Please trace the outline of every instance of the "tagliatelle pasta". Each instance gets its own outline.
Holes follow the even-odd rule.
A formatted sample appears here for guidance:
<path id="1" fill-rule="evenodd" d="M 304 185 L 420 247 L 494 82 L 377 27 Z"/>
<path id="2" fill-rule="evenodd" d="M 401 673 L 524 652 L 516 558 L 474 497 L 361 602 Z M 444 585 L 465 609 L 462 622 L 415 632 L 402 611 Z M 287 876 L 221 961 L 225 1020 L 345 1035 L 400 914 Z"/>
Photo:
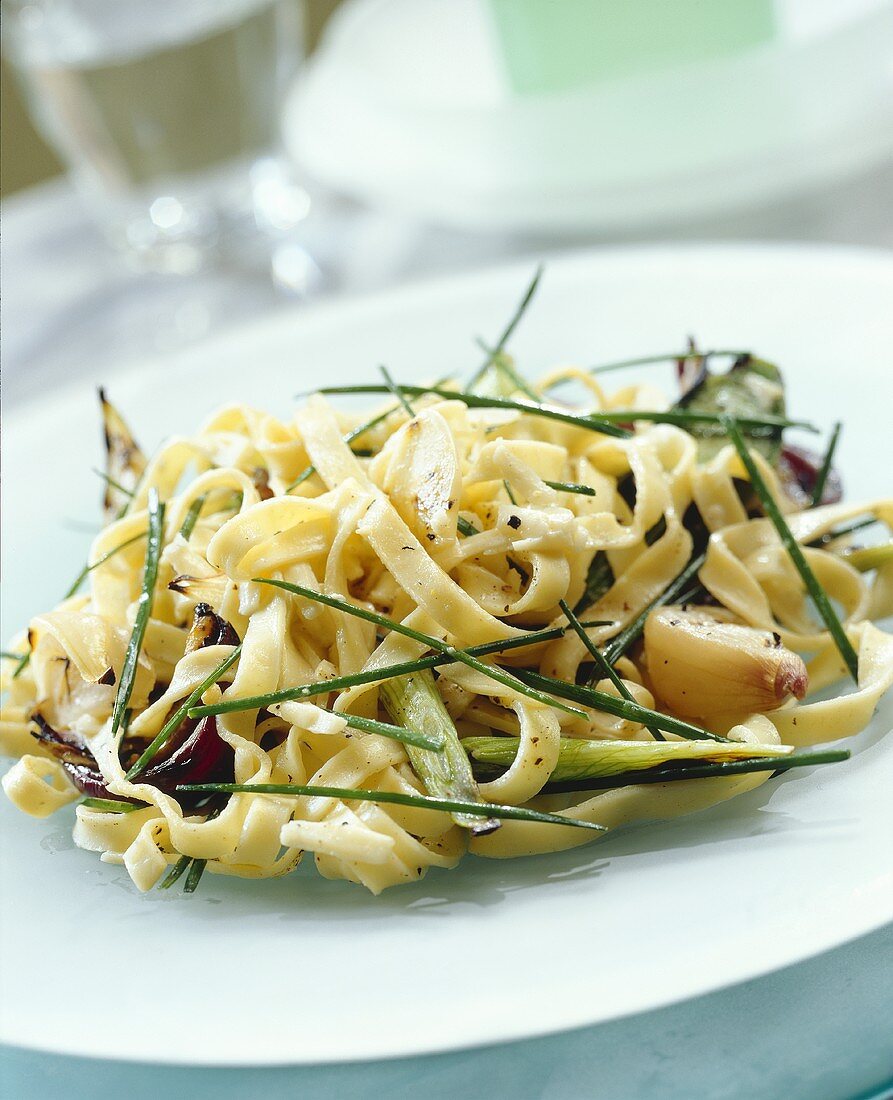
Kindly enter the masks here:
<path id="1" fill-rule="evenodd" d="M 109 471 L 133 487 L 109 493 L 109 519 L 92 546 L 85 590 L 35 618 L 4 658 L 0 748 L 17 759 L 2 781 L 7 795 L 21 810 L 41 818 L 76 800 L 74 835 L 77 845 L 123 867 L 143 891 L 188 867 L 247 878 L 286 875 L 309 852 L 323 876 L 359 882 L 374 892 L 455 864 L 466 851 L 498 858 L 558 850 L 593 838 L 579 823 L 604 828 L 669 818 L 722 802 L 801 761 L 794 749 L 852 736 L 865 726 L 893 678 L 893 639 L 871 622 L 893 612 L 893 562 L 883 555 L 866 571 L 851 556 L 854 520 L 893 526 L 893 500 L 803 508 L 787 491 L 777 450 L 783 423 L 764 409 L 750 414 L 752 458 L 842 625 L 859 680 L 823 702 L 803 697 L 846 676 L 848 652 L 820 616 L 733 443 L 716 438 L 718 418 L 685 421 L 687 401 L 673 407 L 650 387 L 629 385 L 612 395 L 590 374 L 569 368 L 546 377 L 536 394 L 558 383 L 584 383 L 585 406 L 573 408 L 530 397 L 503 351 L 494 355 L 476 403 L 451 384 L 373 409 L 372 427 L 318 395 L 283 419 L 240 405 L 218 411 L 192 438 L 169 440 L 148 461 Z M 161 533 L 156 584 L 144 592 L 151 524 Z M 113 455 L 134 457 L 117 413 Z M 141 641 L 135 643 L 138 608 L 151 607 Z M 505 816 L 513 806 L 531 810 L 529 821 Z M 114 731 L 115 703 L 126 717 Z"/>

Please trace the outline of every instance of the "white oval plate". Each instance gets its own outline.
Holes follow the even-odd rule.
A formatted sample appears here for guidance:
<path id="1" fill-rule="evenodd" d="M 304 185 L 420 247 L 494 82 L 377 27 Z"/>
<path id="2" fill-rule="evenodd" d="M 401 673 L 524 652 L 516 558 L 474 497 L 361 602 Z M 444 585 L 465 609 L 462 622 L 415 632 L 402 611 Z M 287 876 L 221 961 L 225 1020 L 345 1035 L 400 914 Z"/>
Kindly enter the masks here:
<path id="1" fill-rule="evenodd" d="M 178 1063 L 231 1064 L 307 1063 L 408 1055 L 538 1035 L 647 1010 L 751 978 L 842 943 L 893 919 L 891 860 L 893 755 L 893 701 L 887 700 L 846 763 L 792 774 L 713 810 L 670 824 L 626 830 L 594 845 L 554 856 L 503 862 L 466 859 L 459 868 L 374 898 L 351 884 L 323 881 L 309 864 L 291 877 L 262 883 L 206 875 L 197 894 L 135 892 L 123 871 L 71 846 L 71 810 L 44 821 L 26 820 L 2 800 L 2 1040 L 69 1054 Z M 889 359 L 893 340 L 893 261 L 887 256 L 831 249 L 717 246 L 580 253 L 555 258 L 512 347 L 530 371 L 558 362 L 591 362 L 679 347 L 691 331 L 707 346 L 749 346 L 784 366 L 793 410 L 827 427 L 839 416 L 847 423 L 839 455 L 851 498 L 890 493 L 889 451 L 877 409 L 890 407 Z M 283 316 L 106 380 L 149 446 L 165 433 L 189 431 L 216 403 L 248 401 L 288 415 L 292 393 L 323 382 L 368 379 L 384 360 L 399 380 L 472 369 L 478 358 L 471 336 L 496 337 L 530 276 L 532 262 Z M 99 458 L 99 434 L 90 376 L 7 412 L 4 439 L 4 635 L 58 598 L 84 558 L 88 535 L 65 524 L 94 517 L 99 486 L 88 470 Z"/>

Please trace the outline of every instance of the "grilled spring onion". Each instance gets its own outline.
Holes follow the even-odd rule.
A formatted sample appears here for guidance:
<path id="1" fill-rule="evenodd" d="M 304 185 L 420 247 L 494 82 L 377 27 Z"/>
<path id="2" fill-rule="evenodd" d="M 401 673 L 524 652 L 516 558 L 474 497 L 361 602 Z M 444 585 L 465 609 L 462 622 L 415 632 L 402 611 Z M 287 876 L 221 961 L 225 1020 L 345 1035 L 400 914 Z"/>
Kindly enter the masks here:
<path id="1" fill-rule="evenodd" d="M 827 595 L 815 576 L 767 486 L 743 440 L 738 422 L 731 418 L 725 418 L 726 430 L 748 474 L 752 487 L 759 497 L 766 515 L 776 529 L 780 539 L 802 579 L 820 616 L 832 637 L 854 681 L 858 684 L 858 658 Z"/>
<path id="2" fill-rule="evenodd" d="M 438 692 L 431 671 L 426 670 L 384 682 L 379 689 L 380 700 L 392 718 L 406 728 L 420 731 L 440 739 L 443 749 L 437 752 L 407 744 L 406 750 L 415 771 L 429 795 L 468 802 L 479 802 L 480 798 L 467 756 L 459 739 L 458 734 Z M 489 833 L 498 827 L 498 821 L 459 813 L 453 816 L 456 823 L 478 835 Z"/>
<path id="3" fill-rule="evenodd" d="M 119 732 L 135 681 L 140 652 L 151 612 L 163 539 L 165 506 L 159 499 L 157 491 L 153 488 L 149 490 L 148 501 L 149 529 L 142 585 L 132 634 L 126 650 L 113 710 L 111 731 L 113 738 Z"/>
<path id="4" fill-rule="evenodd" d="M 667 765 L 682 765 L 692 762 L 719 764 L 752 759 L 789 758 L 792 751 L 789 747 L 738 742 L 719 744 L 704 742 L 642 742 L 622 740 L 590 740 L 561 738 L 557 763 L 549 779 L 549 783 L 609 777 Z M 515 760 L 521 740 L 515 736 L 466 737 L 461 745 L 475 763 L 507 770 Z"/>
<path id="5" fill-rule="evenodd" d="M 880 567 L 893 559 L 893 542 L 888 542 L 880 545 L 856 548 L 844 551 L 841 557 L 860 572 L 866 572 Z"/>
<path id="6" fill-rule="evenodd" d="M 605 831 L 605 826 L 577 819 L 515 806 L 440 798 L 424 795 L 411 795 L 401 792 L 308 785 L 272 784 L 211 784 L 179 785 L 176 789 L 181 792 L 196 791 L 227 793 L 242 793 L 335 798 L 346 802 L 358 801 L 409 806 L 417 808 L 467 814 L 477 817 L 525 821 L 586 829 L 598 832 Z"/>
<path id="7" fill-rule="evenodd" d="M 811 752 L 797 752 L 785 757 L 773 757 L 732 761 L 727 763 L 699 764 L 626 772 L 610 777 L 561 781 L 547 784 L 543 789 L 542 794 L 566 792 L 609 790 L 631 785 L 718 778 L 729 778 L 744 774 L 766 771 L 778 773 L 798 768 L 839 762 L 850 758 L 849 750 L 822 750 Z"/>

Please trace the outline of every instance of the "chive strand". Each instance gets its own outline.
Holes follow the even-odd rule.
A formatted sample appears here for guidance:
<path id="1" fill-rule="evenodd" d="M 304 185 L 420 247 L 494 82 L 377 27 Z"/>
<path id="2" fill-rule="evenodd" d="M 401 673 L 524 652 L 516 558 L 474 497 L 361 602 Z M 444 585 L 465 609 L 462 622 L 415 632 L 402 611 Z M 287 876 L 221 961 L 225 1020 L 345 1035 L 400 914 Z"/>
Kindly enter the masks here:
<path id="1" fill-rule="evenodd" d="M 601 374 L 638 366 L 642 366 L 675 361 L 688 361 L 694 359 L 704 359 L 720 356 L 729 356 L 737 359 L 752 354 L 747 351 L 724 349 L 715 349 L 706 351 L 690 350 L 680 353 L 670 353 L 646 356 L 617 361 L 588 368 L 588 373 Z"/>
<path id="2" fill-rule="evenodd" d="M 550 406 L 528 403 L 507 398 L 493 397 L 448 390 L 435 386 L 428 387 L 398 384 L 402 391 L 411 396 L 434 394 L 448 400 L 458 400 L 473 408 L 494 408 L 511 410 L 558 421 L 604 434 L 627 438 L 633 433 L 624 426 L 635 421 L 645 421 L 670 424 L 683 427 L 689 424 L 723 424 L 725 418 L 722 414 L 688 409 L 650 410 L 631 409 L 623 410 L 612 409 L 589 413 L 572 413 Z M 739 424 L 750 429 L 778 429 L 797 427 L 814 433 L 819 430 L 809 421 L 796 420 L 767 414 L 763 416 L 738 417 Z M 387 386 L 371 384 L 324 387 L 317 392 L 327 395 L 379 394 L 389 392 Z"/>
<path id="3" fill-rule="evenodd" d="M 176 862 L 159 885 L 159 889 L 168 889 L 178 881 L 192 861 L 192 858 L 188 856 L 181 856 Z"/>
<path id="4" fill-rule="evenodd" d="M 414 418 L 415 411 L 403 392 L 396 384 L 385 365 L 381 364 L 379 369 L 389 390 L 399 403 L 410 418 Z"/>
<path id="5" fill-rule="evenodd" d="M 146 804 L 140 804 L 126 801 L 96 797 L 86 797 L 79 804 L 86 808 L 109 813 L 127 813 L 146 808 Z"/>
<path id="6" fill-rule="evenodd" d="M 590 687 L 570 683 L 526 669 L 517 669 L 517 676 L 526 684 L 557 696 L 644 726 L 652 725 L 661 730 L 691 740 L 712 740 L 725 743 L 728 739 L 670 715 L 665 714 Z"/>
<path id="7" fill-rule="evenodd" d="M 188 541 L 194 529 L 206 500 L 206 495 L 200 495 L 191 504 L 184 519 L 179 532 L 182 537 Z"/>
<path id="8" fill-rule="evenodd" d="M 529 306 L 536 292 L 544 270 L 544 264 L 539 264 L 528 287 L 493 349 L 489 349 L 485 361 L 468 382 L 465 391 L 470 391 L 481 379 L 496 357 L 503 351 Z"/>
<path id="9" fill-rule="evenodd" d="M 740 433 L 739 422 L 732 418 L 725 418 L 726 429 L 748 474 L 752 487 L 760 498 L 765 513 L 776 530 L 781 541 L 797 570 L 820 616 L 832 637 L 853 680 L 858 684 L 858 657 L 827 595 L 809 565 L 798 542 L 793 535 L 776 502 L 770 492 Z"/>
<path id="10" fill-rule="evenodd" d="M 551 488 L 557 491 L 569 492 L 592 497 L 596 496 L 596 490 L 589 486 L 577 483 L 570 483 L 545 479 L 545 484 Z"/>
<path id="11" fill-rule="evenodd" d="M 688 587 L 705 563 L 706 553 L 694 556 L 685 568 L 668 586 L 663 593 L 650 602 L 629 624 L 612 639 L 605 648 L 604 655 L 609 664 L 614 665 L 638 639 L 642 633 L 648 616 L 655 608 L 674 602 Z"/>
<path id="12" fill-rule="evenodd" d="M 613 413 L 573 414 L 557 408 L 495 396 L 486 396 L 434 386 L 428 387 L 399 384 L 399 388 L 410 396 L 422 396 L 433 394 L 447 400 L 457 400 L 472 408 L 496 408 L 554 420 L 592 431 L 620 438 L 628 438 L 632 433 L 626 428 L 618 425 L 614 420 L 630 420 L 629 414 L 616 418 Z M 379 394 L 389 392 L 385 385 L 370 385 L 327 387 L 317 392 L 328 395 Z"/>
<path id="13" fill-rule="evenodd" d="M 481 532 L 470 522 L 460 515 L 457 520 L 457 528 L 459 533 L 464 537 L 470 537 Z"/>
<path id="14" fill-rule="evenodd" d="M 382 681 L 451 663 L 453 658 L 443 654 L 434 654 L 422 658 L 364 671 L 262 695 L 227 701 L 212 705 L 199 707 L 191 707 L 187 714 L 191 718 L 200 718 L 218 714 L 265 708 L 278 703 L 296 700 L 303 700 L 321 695 L 343 691 L 356 686 Z M 483 656 L 505 652 L 560 638 L 564 632 L 562 628 L 549 628 L 516 638 L 481 644 L 466 651 L 473 656 Z"/>
<path id="15" fill-rule="evenodd" d="M 94 562 L 86 564 L 65 593 L 64 599 L 68 599 L 75 595 L 81 585 L 90 573 L 104 564 L 122 550 L 146 537 L 147 532 L 140 532 L 110 550 Z"/>
<path id="16" fill-rule="evenodd" d="M 570 606 L 562 599 L 559 604 L 574 631 L 580 639 L 591 656 L 603 677 L 607 677 L 625 700 L 635 704 L 636 701 L 624 682 L 591 639 Z M 665 740 L 664 735 L 654 726 L 645 726 L 654 739 L 661 741 Z M 584 686 L 591 687 L 591 680 Z"/>
<path id="17" fill-rule="evenodd" d="M 113 709 L 111 731 L 114 738 L 119 732 L 135 682 L 139 658 L 152 607 L 164 532 L 165 504 L 159 500 L 157 489 L 151 488 L 148 495 L 149 529 L 141 592 L 138 603 L 134 626 L 125 655 Z"/>
<path id="18" fill-rule="evenodd" d="M 829 474 L 831 470 L 834 456 L 842 428 L 842 421 L 837 421 L 832 432 L 813 490 L 811 501 L 813 507 L 818 506 L 821 502 Z"/>
<path id="19" fill-rule="evenodd" d="M 185 881 L 183 889 L 183 893 L 194 893 L 198 886 L 208 861 L 204 859 L 194 859 Z"/>
<path id="20" fill-rule="evenodd" d="M 546 705 L 580 717 L 586 716 L 575 707 L 571 707 L 521 682 L 518 678 L 496 666 L 486 664 L 470 654 L 435 637 L 406 626 L 378 613 L 359 607 L 340 597 L 320 593 L 302 586 L 279 580 L 264 578 L 253 578 L 254 582 L 269 585 L 324 605 L 382 627 L 407 637 L 462 663 L 499 683 Z"/>
<path id="21" fill-rule="evenodd" d="M 402 792 L 310 785 L 284 784 L 240 784 L 210 783 L 178 785 L 177 791 L 201 791 L 225 793 L 240 793 L 335 798 L 344 801 L 366 801 L 383 804 L 391 804 L 485 817 L 576 827 L 600 832 L 606 829 L 602 825 L 522 807 L 435 797 L 426 795 L 410 795 Z"/>
<path id="22" fill-rule="evenodd" d="M 416 747 L 435 752 L 442 752 L 444 748 L 444 741 L 442 736 L 431 736 L 419 730 L 391 724 L 339 711 L 334 711 L 335 716 L 344 719 L 349 727 L 376 734 Z"/>

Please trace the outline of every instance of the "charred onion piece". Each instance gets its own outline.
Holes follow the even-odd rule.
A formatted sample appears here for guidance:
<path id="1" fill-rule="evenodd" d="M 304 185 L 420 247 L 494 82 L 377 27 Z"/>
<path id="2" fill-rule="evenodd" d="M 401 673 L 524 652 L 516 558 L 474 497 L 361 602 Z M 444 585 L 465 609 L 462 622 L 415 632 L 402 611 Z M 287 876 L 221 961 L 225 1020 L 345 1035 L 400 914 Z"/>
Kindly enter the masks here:
<path id="1" fill-rule="evenodd" d="M 144 454 L 123 417 L 107 398 L 105 390 L 100 387 L 99 394 L 102 413 L 106 454 L 106 472 L 108 479 L 104 492 L 103 505 L 107 521 L 115 517 L 128 504 L 128 496 L 113 487 L 115 482 L 127 488 L 134 488 L 145 469 L 147 462 Z"/>
<path id="2" fill-rule="evenodd" d="M 193 622 L 186 644 L 185 652 L 190 653 L 207 646 L 224 644 L 235 646 L 239 644 L 240 639 L 237 633 L 230 623 L 215 613 L 209 604 L 203 602 L 196 605 L 194 612 Z"/>
<path id="3" fill-rule="evenodd" d="M 233 749 L 220 738 L 215 718 L 206 718 L 198 722 L 187 721 L 148 769 L 134 780 L 147 783 L 177 797 L 184 808 L 190 807 L 206 796 L 175 793 L 178 784 L 232 781 L 234 757 Z M 73 785 L 87 796 L 138 803 L 133 799 L 110 792 L 89 748 L 70 731 L 56 731 L 38 713 L 34 713 L 33 719 L 39 730 L 31 734 L 49 749 L 60 762 Z M 136 760 L 144 744 L 134 738 L 126 738 L 121 747 L 121 759 L 125 766 Z"/>

